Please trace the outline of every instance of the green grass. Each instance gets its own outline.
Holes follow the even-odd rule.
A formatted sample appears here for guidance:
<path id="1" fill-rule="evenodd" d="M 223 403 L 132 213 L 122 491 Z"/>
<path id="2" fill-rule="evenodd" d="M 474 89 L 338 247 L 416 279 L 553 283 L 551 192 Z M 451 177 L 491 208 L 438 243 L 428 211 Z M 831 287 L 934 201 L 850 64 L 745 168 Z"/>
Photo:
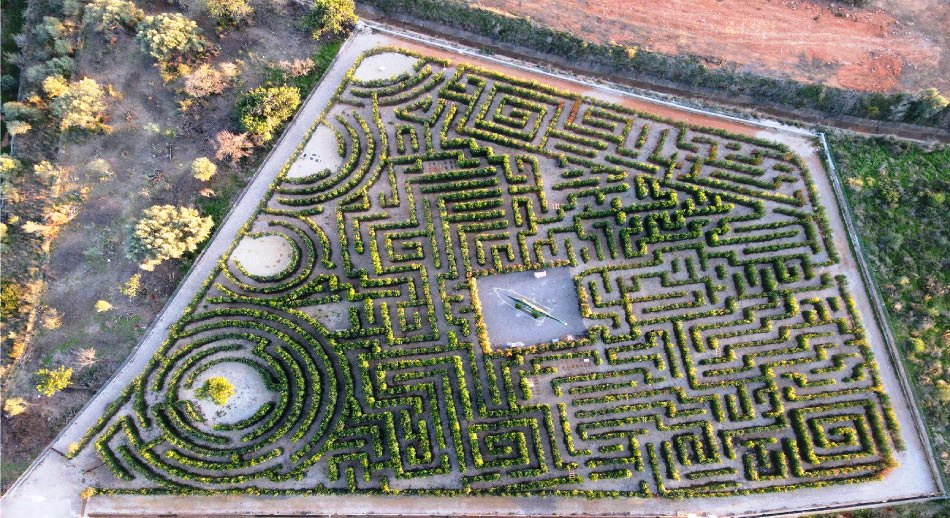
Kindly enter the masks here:
<path id="1" fill-rule="evenodd" d="M 872 273 L 881 290 L 894 334 L 918 391 L 918 400 L 933 435 L 946 470 L 950 464 L 950 387 L 947 383 L 950 370 L 950 195 L 950 148 L 927 151 L 915 145 L 859 138 L 836 137 L 831 141 L 832 149 L 839 164 L 845 189 Z"/>

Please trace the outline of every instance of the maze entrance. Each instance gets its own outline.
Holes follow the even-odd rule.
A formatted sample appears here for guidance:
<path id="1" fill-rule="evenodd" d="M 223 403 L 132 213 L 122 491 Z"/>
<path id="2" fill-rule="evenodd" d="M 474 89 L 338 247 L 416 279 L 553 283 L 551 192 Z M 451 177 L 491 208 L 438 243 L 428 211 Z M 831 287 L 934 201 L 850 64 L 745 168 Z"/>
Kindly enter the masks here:
<path id="1" fill-rule="evenodd" d="M 279 494 L 340 492 L 663 497 L 722 496 L 871 481 L 890 470 L 903 443 L 811 176 L 801 157 L 781 143 L 663 118 L 480 68 L 385 48 L 368 52 L 375 64 L 394 54 L 403 71 L 392 77 L 364 73 L 359 60 L 303 146 L 307 161 L 288 166 L 236 242 L 281 243 L 280 260 L 261 270 L 233 254 L 226 256 L 148 366 L 79 443 L 79 453 L 91 446 L 110 471 L 98 483 L 101 493 L 232 493 Z M 255 371 L 276 396 L 240 422 L 210 423 L 183 394 L 212 363 L 237 362 Z M 497 312 L 493 288 L 506 288 L 546 307 L 568 325 L 528 340 L 535 319 Z M 495 347 L 496 342 L 525 342 L 525 347 Z M 315 155 L 336 152 L 338 161 Z"/>

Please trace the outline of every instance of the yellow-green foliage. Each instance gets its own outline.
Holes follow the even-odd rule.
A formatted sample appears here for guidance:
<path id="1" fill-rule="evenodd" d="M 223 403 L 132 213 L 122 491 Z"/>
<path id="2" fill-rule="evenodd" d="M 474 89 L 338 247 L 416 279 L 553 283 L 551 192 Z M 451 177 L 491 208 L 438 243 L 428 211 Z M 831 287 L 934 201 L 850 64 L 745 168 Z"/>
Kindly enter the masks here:
<path id="1" fill-rule="evenodd" d="M 198 157 L 191 164 L 191 171 L 194 177 L 195 178 L 201 181 L 208 181 L 217 173 L 217 166 L 212 161 L 205 157 Z"/>
<path id="2" fill-rule="evenodd" d="M 73 82 L 69 82 L 62 76 L 49 76 L 42 82 L 42 87 L 47 96 L 51 99 L 50 106 L 53 113 L 60 121 L 60 129 L 65 130 L 74 128 L 93 131 L 111 129 L 104 121 L 104 112 L 107 107 L 105 100 L 105 92 L 95 80 L 86 78 Z"/>
<path id="3" fill-rule="evenodd" d="M 73 372 L 72 368 L 68 368 L 63 365 L 56 369 L 40 369 L 36 374 L 39 380 L 36 386 L 37 390 L 45 396 L 50 397 L 69 386 Z"/>
<path id="4" fill-rule="evenodd" d="M 206 397 L 210 399 L 217 405 L 224 405 L 236 392 L 235 388 L 231 382 L 225 377 L 216 376 L 208 379 L 199 391 L 199 397 Z"/>
<path id="5" fill-rule="evenodd" d="M 145 210 L 142 217 L 135 226 L 133 237 L 133 252 L 143 261 L 140 266 L 143 270 L 150 271 L 165 260 L 181 258 L 185 253 L 194 252 L 210 235 L 214 221 L 209 217 L 202 217 L 196 209 L 187 207 L 178 207 L 170 205 L 156 205 Z"/>

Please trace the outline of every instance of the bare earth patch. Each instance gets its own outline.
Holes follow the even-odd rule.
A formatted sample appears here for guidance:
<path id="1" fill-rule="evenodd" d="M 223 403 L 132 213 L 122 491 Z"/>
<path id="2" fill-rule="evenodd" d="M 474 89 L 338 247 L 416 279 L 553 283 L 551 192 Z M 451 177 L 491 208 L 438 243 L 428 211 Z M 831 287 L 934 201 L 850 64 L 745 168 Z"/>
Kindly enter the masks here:
<path id="1" fill-rule="evenodd" d="M 632 43 L 653 51 L 676 55 L 687 54 L 697 55 L 713 67 L 719 62 L 732 62 L 767 75 L 860 90 L 881 92 L 900 91 L 915 92 L 932 86 L 947 92 L 949 85 L 946 26 L 950 19 L 950 4 L 940 0 L 917 0 L 905 2 L 876 1 L 868 9 L 854 9 L 817 1 L 726 0 L 623 1 L 619 0 L 585 1 L 557 0 L 475 0 L 468 3 L 530 18 L 545 25 L 597 42 Z"/>
<path id="2" fill-rule="evenodd" d="M 285 269 L 291 262 L 293 255 L 293 245 L 285 238 L 278 235 L 265 235 L 260 237 L 246 236 L 234 251 L 233 260 L 241 264 L 246 271 L 252 275 L 264 277 L 274 275 Z"/>
<path id="3" fill-rule="evenodd" d="M 375 81 L 395 77 L 411 70 L 417 61 L 414 57 L 398 53 L 388 52 L 369 57 L 363 61 L 354 74 L 354 79 L 361 81 Z"/>
<path id="4" fill-rule="evenodd" d="M 303 178 L 323 173 L 327 170 L 334 171 L 342 165 L 342 158 L 339 154 L 337 136 L 333 130 L 327 126 L 321 125 L 316 129 L 305 147 L 303 152 L 286 173 L 289 178 Z"/>

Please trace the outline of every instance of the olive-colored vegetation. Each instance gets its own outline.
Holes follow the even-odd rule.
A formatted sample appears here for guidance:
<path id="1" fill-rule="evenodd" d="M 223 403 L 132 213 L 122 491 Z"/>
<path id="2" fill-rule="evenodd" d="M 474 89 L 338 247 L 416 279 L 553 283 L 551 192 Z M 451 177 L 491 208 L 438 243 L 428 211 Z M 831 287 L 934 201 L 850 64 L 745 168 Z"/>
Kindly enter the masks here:
<path id="1" fill-rule="evenodd" d="M 893 331 L 919 392 L 918 401 L 925 414 L 946 473 L 950 473 L 950 147 L 929 151 L 912 144 L 883 140 L 844 137 L 832 140 L 832 149 L 839 164 L 845 188 L 872 272 L 882 293 Z"/>

